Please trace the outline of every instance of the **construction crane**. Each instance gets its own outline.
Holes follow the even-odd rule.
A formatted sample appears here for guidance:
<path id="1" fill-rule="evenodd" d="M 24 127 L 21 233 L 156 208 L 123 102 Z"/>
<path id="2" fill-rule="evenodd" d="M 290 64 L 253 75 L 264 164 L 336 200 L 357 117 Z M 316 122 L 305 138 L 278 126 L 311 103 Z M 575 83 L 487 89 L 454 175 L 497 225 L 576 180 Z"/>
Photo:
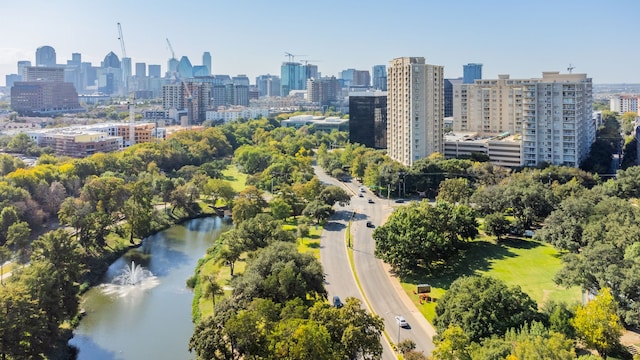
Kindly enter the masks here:
<path id="1" fill-rule="evenodd" d="M 320 62 L 320 60 L 301 60 L 301 62 L 303 62 L 305 66 L 308 65 L 309 62 Z"/>
<path id="2" fill-rule="evenodd" d="M 289 59 L 289 62 L 294 62 L 295 57 L 297 56 L 301 57 L 306 56 L 308 55 L 298 55 L 287 52 L 285 52 L 285 57 L 286 55 Z"/>
<path id="3" fill-rule="evenodd" d="M 134 93 L 132 92 L 129 97 L 128 105 L 129 111 L 129 146 L 135 145 L 135 123 L 134 125 L 135 117 L 135 104 Z M 122 53 L 122 59 L 127 58 L 126 50 L 124 40 L 121 24 L 118 21 L 117 25 L 118 29 L 118 39 L 120 42 Z M 128 90 L 128 78 L 130 74 L 126 74 L 126 68 L 123 74 L 123 82 L 124 88 Z"/>
<path id="4" fill-rule="evenodd" d="M 169 60 L 168 67 L 169 76 L 176 78 L 178 77 L 176 69 L 171 69 L 172 64 L 173 62 L 177 63 L 178 61 L 176 58 L 174 50 L 168 38 L 166 38 L 166 41 L 168 45 L 169 49 L 171 53 L 171 57 Z"/>
<path id="5" fill-rule="evenodd" d="M 171 50 L 172 59 L 175 59 L 175 54 L 172 46 L 168 38 L 166 38 L 166 41 L 168 45 L 170 52 Z"/>
<path id="6" fill-rule="evenodd" d="M 569 67 L 567 69 L 570 74 L 571 74 L 573 69 L 575 69 L 575 67 L 571 64 L 569 64 Z"/>

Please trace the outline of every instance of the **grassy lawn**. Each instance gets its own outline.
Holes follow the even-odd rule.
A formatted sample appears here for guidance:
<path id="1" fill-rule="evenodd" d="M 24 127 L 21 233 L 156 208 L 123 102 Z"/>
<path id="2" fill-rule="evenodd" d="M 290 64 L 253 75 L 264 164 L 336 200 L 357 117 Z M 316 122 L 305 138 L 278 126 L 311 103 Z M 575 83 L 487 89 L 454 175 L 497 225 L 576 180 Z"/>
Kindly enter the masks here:
<path id="1" fill-rule="evenodd" d="M 501 279 L 511 286 L 518 285 L 541 306 L 550 300 L 572 303 L 581 301 L 580 289 L 576 287 L 567 289 L 557 286 L 553 281 L 553 277 L 562 266 L 559 252 L 550 245 L 528 239 L 510 238 L 497 244 L 486 240 L 478 240 L 470 243 L 468 248 L 463 256 L 459 258 L 457 263 L 446 269 L 437 276 L 417 276 L 402 279 L 402 286 L 426 318 L 431 322 L 435 317 L 435 302 L 420 304 L 419 299 L 413 293 L 416 289 L 416 284 L 427 283 L 432 286 L 432 297 L 438 300 L 446 291 L 449 286 L 457 277 L 465 275 L 478 275 L 482 274 Z"/>
<path id="2" fill-rule="evenodd" d="M 229 165 L 223 172 L 223 179 L 230 182 L 234 190 L 237 192 L 244 190 L 246 182 L 247 175 L 240 172 L 234 165 Z"/>

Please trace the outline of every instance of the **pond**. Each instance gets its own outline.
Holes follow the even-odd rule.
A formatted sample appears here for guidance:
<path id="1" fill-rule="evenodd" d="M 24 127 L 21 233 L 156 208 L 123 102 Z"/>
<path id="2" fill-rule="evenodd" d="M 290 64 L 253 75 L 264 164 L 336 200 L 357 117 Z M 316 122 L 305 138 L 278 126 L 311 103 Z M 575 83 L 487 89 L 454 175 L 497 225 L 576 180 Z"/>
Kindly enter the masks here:
<path id="1" fill-rule="evenodd" d="M 80 306 L 86 311 L 86 315 L 80 322 L 68 344 L 75 346 L 79 351 L 77 359 L 175 359 L 192 359 L 196 356 L 188 351 L 188 343 L 194 328 L 191 312 L 193 293 L 186 285 L 186 280 L 192 276 L 198 260 L 202 258 L 221 233 L 230 229 L 232 225 L 230 221 L 216 217 L 189 220 L 145 239 L 142 246 L 130 250 L 110 266 L 100 285 L 93 288 L 84 295 Z M 124 277 L 131 277 L 134 281 L 118 282 Z"/>

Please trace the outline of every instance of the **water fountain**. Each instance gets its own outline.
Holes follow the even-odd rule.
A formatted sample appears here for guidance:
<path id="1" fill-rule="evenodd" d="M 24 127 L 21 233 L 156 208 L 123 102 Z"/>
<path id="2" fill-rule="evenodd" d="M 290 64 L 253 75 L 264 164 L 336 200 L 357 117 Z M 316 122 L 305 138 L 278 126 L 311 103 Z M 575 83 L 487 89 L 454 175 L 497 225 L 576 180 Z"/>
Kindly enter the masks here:
<path id="1" fill-rule="evenodd" d="M 136 285 L 140 283 L 144 280 L 152 276 L 152 273 L 148 270 L 139 265 L 136 265 L 134 261 L 132 261 L 130 266 L 125 268 L 122 274 L 118 276 L 113 279 L 113 283 L 120 285 Z"/>

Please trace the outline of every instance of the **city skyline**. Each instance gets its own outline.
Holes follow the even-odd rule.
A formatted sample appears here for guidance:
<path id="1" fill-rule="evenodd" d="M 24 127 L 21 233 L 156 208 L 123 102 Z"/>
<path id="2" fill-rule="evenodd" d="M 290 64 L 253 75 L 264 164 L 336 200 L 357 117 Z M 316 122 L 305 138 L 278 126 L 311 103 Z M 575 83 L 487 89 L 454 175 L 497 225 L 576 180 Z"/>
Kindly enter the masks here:
<path id="1" fill-rule="evenodd" d="M 640 8 L 640 1 L 620 0 L 613 6 L 590 0 L 515 2 L 503 0 L 443 2 L 437 1 L 401 0 L 383 6 L 363 1 L 343 2 L 328 0 L 314 6 L 288 0 L 273 2 L 244 1 L 232 2 L 217 1 L 180 4 L 167 0 L 151 2 L 115 0 L 100 6 L 76 0 L 24 0 L 19 2 L 2 2 L 0 11 L 5 15 L 0 27 L 3 37 L 0 46 L 0 77 L 18 72 L 17 61 L 24 60 L 35 62 L 36 48 L 47 45 L 56 49 L 57 64 L 65 64 L 73 53 L 82 53 L 82 61 L 98 65 L 111 50 L 122 58 L 116 23 L 121 22 L 127 55 L 133 63 L 160 64 L 164 75 L 171 52 L 166 42 L 168 37 L 178 59 L 187 55 L 194 65 L 201 65 L 203 52 L 211 52 L 213 74 L 246 74 L 253 83 L 259 74 L 280 75 L 280 65 L 289 58 L 284 53 L 296 54 L 295 60 L 316 64 L 322 75 L 339 77 L 340 71 L 351 68 L 372 71 L 373 65 L 386 65 L 394 58 L 406 56 L 424 57 L 428 63 L 443 66 L 446 79 L 462 77 L 464 63 L 483 63 L 483 79 L 494 79 L 500 74 L 508 74 L 513 78 L 535 78 L 545 71 L 559 71 L 565 73 L 571 64 L 574 73 L 586 73 L 596 84 L 617 83 L 640 83 L 640 75 L 635 69 L 637 48 L 627 45 L 626 35 L 634 33 L 635 16 Z"/>

